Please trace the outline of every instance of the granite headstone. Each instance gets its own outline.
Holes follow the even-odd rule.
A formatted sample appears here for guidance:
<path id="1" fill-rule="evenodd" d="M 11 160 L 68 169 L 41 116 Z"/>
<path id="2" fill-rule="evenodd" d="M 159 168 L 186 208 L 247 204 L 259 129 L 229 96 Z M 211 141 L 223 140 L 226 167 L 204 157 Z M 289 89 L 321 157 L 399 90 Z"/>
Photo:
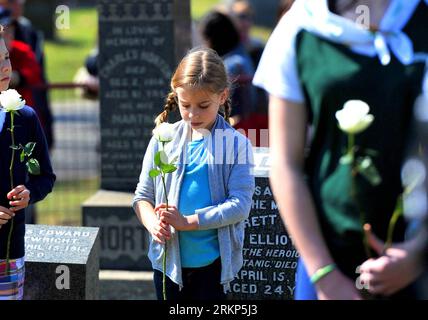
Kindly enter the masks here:
<path id="1" fill-rule="evenodd" d="M 99 0 L 99 51 L 101 122 L 101 188 L 106 190 L 125 191 L 134 191 L 136 186 L 141 168 L 141 162 L 152 134 L 155 116 L 162 112 L 166 97 L 170 89 L 169 84 L 177 63 L 190 46 L 190 7 L 189 0 Z"/>
<path id="2" fill-rule="evenodd" d="M 64 12 L 60 10 L 57 11 L 58 6 L 64 4 L 60 1 L 56 0 L 33 0 L 24 2 L 24 13 L 25 17 L 29 19 L 34 27 L 43 33 L 43 39 L 53 40 L 55 38 L 57 29 L 56 26 L 56 21 L 61 22 L 63 14 L 69 14 L 69 12 Z"/>
<path id="3" fill-rule="evenodd" d="M 99 228 L 37 225 L 26 225 L 26 234 L 25 238 L 26 254 L 24 299 L 29 300 L 94 300 L 99 298 Z"/>
<path id="4" fill-rule="evenodd" d="M 269 184 L 269 148 L 254 148 L 256 189 L 253 198 L 252 209 L 246 223 L 244 245 L 244 264 L 237 277 L 232 283 L 229 298 L 239 300 L 266 300 L 293 299 L 295 284 L 295 272 L 297 264 L 298 253 L 293 246 L 292 240 L 285 229 Z"/>
<path id="5" fill-rule="evenodd" d="M 137 218 L 134 212 L 129 207 L 132 200 L 132 194 L 123 192 L 116 192 L 101 190 L 83 204 L 84 208 L 83 224 L 90 226 L 98 226 L 100 229 L 100 243 L 101 247 L 100 256 L 100 264 L 103 269 L 142 270 L 148 270 L 152 268 L 147 256 L 149 243 L 148 234 Z"/>

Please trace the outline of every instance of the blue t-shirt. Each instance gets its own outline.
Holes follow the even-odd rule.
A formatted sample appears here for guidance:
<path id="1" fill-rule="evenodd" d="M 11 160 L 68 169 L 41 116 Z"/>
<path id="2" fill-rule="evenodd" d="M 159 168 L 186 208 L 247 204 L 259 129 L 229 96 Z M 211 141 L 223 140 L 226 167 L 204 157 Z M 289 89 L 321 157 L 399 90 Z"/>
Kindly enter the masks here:
<path id="1" fill-rule="evenodd" d="M 196 209 L 200 209 L 212 205 L 208 176 L 207 149 L 203 139 L 188 142 L 188 162 L 186 166 L 183 181 L 180 189 L 179 206 L 179 212 L 184 215 L 190 215 L 194 214 Z M 220 256 L 217 229 L 209 229 L 211 230 L 179 231 L 179 237 L 181 261 L 182 267 L 202 267 L 210 264 Z"/>

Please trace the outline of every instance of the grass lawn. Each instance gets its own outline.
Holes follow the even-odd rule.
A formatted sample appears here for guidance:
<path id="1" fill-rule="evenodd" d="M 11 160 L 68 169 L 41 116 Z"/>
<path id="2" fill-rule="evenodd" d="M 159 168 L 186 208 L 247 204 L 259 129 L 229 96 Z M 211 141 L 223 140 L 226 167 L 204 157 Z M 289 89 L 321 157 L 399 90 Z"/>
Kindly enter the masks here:
<path id="1" fill-rule="evenodd" d="M 57 41 L 45 41 L 45 51 L 47 75 L 49 81 L 53 83 L 62 82 L 71 82 L 78 68 L 82 66 L 88 54 L 96 45 L 97 41 L 98 25 L 96 8 L 72 8 L 70 11 L 70 28 L 66 30 L 57 30 Z M 192 18 L 198 19 L 219 2 L 216 0 L 191 0 Z"/>
<path id="2" fill-rule="evenodd" d="M 37 223 L 41 224 L 56 225 L 81 225 L 81 204 L 96 192 L 99 187 L 99 179 L 81 179 L 83 180 L 65 181 L 59 181 L 55 183 L 54 191 L 43 200 L 36 205 L 37 215 Z"/>
<path id="3" fill-rule="evenodd" d="M 96 46 L 97 32 L 97 14 L 95 8 L 86 8 L 82 9 L 74 9 L 70 10 L 70 28 L 67 30 L 58 30 L 58 40 L 54 41 L 46 41 L 45 48 L 47 75 L 50 82 L 71 82 L 78 68 L 82 66 L 88 53 Z"/>
<path id="4" fill-rule="evenodd" d="M 192 19 L 197 20 L 198 20 L 207 12 L 215 7 L 221 1 L 213 0 L 191 0 L 191 11 Z"/>
<path id="5" fill-rule="evenodd" d="M 82 66 L 88 54 L 96 45 L 98 30 L 97 13 L 95 8 L 74 8 L 70 10 L 70 29 L 66 30 L 58 30 L 56 41 L 46 41 L 45 46 L 45 54 L 47 74 L 49 81 L 53 83 L 64 82 L 71 82 L 78 68 Z M 216 0 L 192 0 L 191 5 L 192 19 L 199 20 L 204 14 L 215 6 L 219 2 Z M 271 31 L 267 28 L 256 27 L 252 30 L 254 35 L 266 41 Z"/>

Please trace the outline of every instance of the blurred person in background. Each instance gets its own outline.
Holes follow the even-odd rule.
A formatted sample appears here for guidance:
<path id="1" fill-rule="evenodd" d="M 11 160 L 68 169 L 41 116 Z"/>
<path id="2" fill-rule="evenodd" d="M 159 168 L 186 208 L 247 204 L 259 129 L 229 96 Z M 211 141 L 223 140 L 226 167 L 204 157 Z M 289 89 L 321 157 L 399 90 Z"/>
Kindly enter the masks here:
<path id="1" fill-rule="evenodd" d="M 43 58 L 43 34 L 35 29 L 32 24 L 30 20 L 23 16 L 24 10 L 25 0 L 0 0 L 0 6 L 1 6 L 7 9 L 11 12 L 11 22 L 15 28 L 15 39 L 23 42 L 29 45 L 32 49 L 36 56 L 37 61 L 42 64 Z"/>
<path id="2" fill-rule="evenodd" d="M 250 2 L 246 0 L 235 0 L 230 2 L 225 8 L 227 13 L 232 19 L 240 35 L 241 42 L 251 57 L 254 67 L 257 68 L 259 62 L 265 45 L 262 40 L 251 35 L 251 32 L 254 25 L 255 12 Z M 256 146 L 261 146 L 261 142 L 259 139 L 261 133 L 260 129 L 268 129 L 268 96 L 265 90 L 255 86 L 255 108 L 252 115 L 240 122 L 239 128 L 246 130 L 249 129 L 257 129 L 257 135 Z M 262 146 L 267 147 L 267 145 Z"/>
<path id="3" fill-rule="evenodd" d="M 56 177 L 53 172 L 45 137 L 36 113 L 29 105 L 7 105 L 7 100 L 12 101 L 10 96 L 14 92 L 6 92 L 13 77 L 13 67 L 9 58 L 9 53 L 3 37 L 3 27 L 0 25 L 0 71 L 1 75 L 0 92 L 10 97 L 1 100 L 3 104 L 0 109 L 0 149 L 2 153 L 0 160 L 0 287 L 0 300 L 22 300 L 24 292 L 25 272 L 25 229 L 26 211 L 29 205 L 45 198 L 52 190 Z M 19 156 L 15 156 L 14 152 L 11 148 L 12 145 L 25 146 L 30 142 L 35 144 L 31 155 L 39 164 L 39 172 L 30 172 L 27 168 L 25 163 L 21 161 Z M 12 132 L 8 129 L 14 128 Z"/>
<path id="4" fill-rule="evenodd" d="M 22 96 L 26 100 L 27 104 L 35 110 L 45 134 L 47 142 L 48 140 L 46 132 L 49 132 L 49 118 L 46 118 L 46 114 L 37 102 L 40 102 L 36 99 L 38 90 L 33 89 L 43 85 L 42 70 L 31 47 L 27 44 L 21 41 L 15 39 L 16 30 L 12 18 L 10 10 L 0 6 L 0 22 L 5 28 L 3 36 L 6 46 L 9 51 L 11 63 L 13 67 L 10 82 L 10 88 L 16 89 Z M 31 204 L 26 211 L 26 223 L 31 223 L 33 224 L 37 222 L 35 206 Z"/>
<path id="5" fill-rule="evenodd" d="M 99 52 L 98 47 L 95 47 L 87 56 L 85 60 L 84 65 L 79 68 L 74 77 L 73 82 L 79 85 L 83 85 L 83 87 L 79 87 L 77 91 L 80 96 L 87 99 L 98 99 L 99 95 L 99 91 L 100 85 L 99 86 L 98 65 L 98 54 Z"/>
<path id="6" fill-rule="evenodd" d="M 4 40 L 10 54 L 10 58 L 13 68 L 10 85 L 12 88 L 17 90 L 27 102 L 36 112 L 43 127 L 45 122 L 43 117 L 35 103 L 32 87 L 41 85 L 42 82 L 40 65 L 37 63 L 35 55 L 30 46 L 23 42 L 15 39 L 15 28 L 11 18 L 10 11 L 0 6 L 0 23 L 5 27 L 4 32 Z"/>
<path id="7" fill-rule="evenodd" d="M 265 45 L 263 41 L 251 35 L 251 31 L 254 25 L 255 12 L 249 0 L 231 0 L 227 5 L 222 7 L 230 16 L 234 22 L 240 35 L 241 41 L 248 52 L 253 62 L 254 67 L 257 68 Z M 268 129 L 269 125 L 268 118 L 268 95 L 266 91 L 260 87 L 256 87 L 255 104 L 255 111 L 248 119 L 244 120 L 239 124 L 240 128 L 245 129 L 251 128 L 259 130 L 264 129 Z M 275 24 L 277 24 L 279 20 L 291 7 L 294 0 L 281 0 L 278 5 Z M 261 146 L 261 141 L 257 139 L 256 146 Z M 263 145 L 263 147 L 267 147 L 267 145 Z"/>
<path id="8" fill-rule="evenodd" d="M 255 69 L 257 66 L 264 48 L 264 42 L 260 39 L 257 38 L 251 35 L 251 30 L 254 24 L 254 11 L 249 1 L 245 0 L 235 0 L 230 3 L 227 7 L 227 13 L 232 19 L 236 27 L 240 37 L 241 42 L 249 54 L 252 59 Z"/>
<path id="9" fill-rule="evenodd" d="M 385 248 L 385 242 L 378 238 L 371 230 L 370 226 L 365 227 L 371 247 L 378 253 L 379 257 L 369 259 L 360 266 L 360 280 L 372 294 L 383 295 L 390 295 L 414 282 L 413 288 L 417 299 L 428 299 L 428 59 L 423 86 L 423 91 L 416 101 L 411 124 L 407 156 L 402 169 L 402 177 L 403 183 L 411 188 L 404 198 L 403 207 L 404 218 L 408 221 L 408 227 L 406 231 L 406 241 L 392 244 L 389 248 Z"/>
<path id="10" fill-rule="evenodd" d="M 215 50 L 222 58 L 229 78 L 232 82 L 232 93 L 231 97 L 232 103 L 232 109 L 230 117 L 230 122 L 233 127 L 238 128 L 240 122 L 246 119 L 254 112 L 255 106 L 255 88 L 251 82 L 254 72 L 253 64 L 250 57 L 241 42 L 239 34 L 234 24 L 228 16 L 218 11 L 211 11 L 202 18 L 199 25 L 200 34 L 204 44 L 208 47 Z"/>
<path id="11" fill-rule="evenodd" d="M 281 19 L 267 43 L 253 82 L 269 92 L 269 110 L 270 146 L 272 162 L 270 182 L 284 222 L 301 257 L 297 269 L 295 299 L 349 299 L 374 298 L 356 285 L 359 268 L 379 251 L 366 252 L 361 212 L 364 212 L 364 222 L 370 223 L 372 232 L 381 239 L 386 239 L 388 226 L 399 196 L 403 192 L 401 174 L 414 103 L 421 91 L 428 45 L 426 34 L 428 11 L 427 1 L 421 0 L 357 0 L 300 0 L 294 2 L 291 8 Z M 380 184 L 374 185 L 359 176 L 353 178 L 353 166 L 339 161 L 348 145 L 347 135 L 339 129 L 335 114 L 350 100 L 362 100 L 368 104 L 375 121 L 366 129 L 354 137 L 358 146 L 357 157 L 362 150 L 375 150 L 376 154 L 372 160 L 381 178 Z M 412 294 L 409 284 L 417 278 L 418 272 L 409 272 L 407 279 L 392 291 L 382 292 L 382 298 L 410 298 Z M 403 242 L 406 224 L 400 219 L 395 229 L 393 242 Z M 362 19 L 361 4 L 370 14 L 369 19 Z M 308 128 L 312 129 L 311 138 L 307 136 Z M 352 190 L 357 190 L 354 201 Z M 395 277 L 401 276 L 401 272 L 395 272 Z"/>
<path id="12" fill-rule="evenodd" d="M 32 106 L 36 109 L 43 126 L 49 149 L 51 150 L 54 144 L 53 123 L 53 118 L 50 106 L 47 87 L 48 83 L 46 76 L 44 58 L 44 40 L 43 33 L 37 30 L 32 24 L 30 20 L 23 16 L 24 10 L 25 0 L 0 0 L 0 6 L 10 11 L 10 20 L 9 25 L 12 30 L 13 28 L 13 38 L 30 46 L 35 56 L 37 62 L 41 71 L 41 82 L 37 88 L 32 88 L 34 103 Z"/>
<path id="13" fill-rule="evenodd" d="M 276 24 L 279 22 L 282 17 L 291 7 L 295 0 L 281 0 L 279 3 L 277 10 L 276 19 Z"/>

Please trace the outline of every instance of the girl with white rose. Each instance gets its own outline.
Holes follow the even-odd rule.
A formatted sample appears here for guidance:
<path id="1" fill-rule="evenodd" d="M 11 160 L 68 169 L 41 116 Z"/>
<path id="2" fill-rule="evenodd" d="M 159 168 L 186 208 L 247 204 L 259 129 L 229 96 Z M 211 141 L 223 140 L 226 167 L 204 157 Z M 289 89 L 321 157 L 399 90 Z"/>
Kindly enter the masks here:
<path id="1" fill-rule="evenodd" d="M 9 58 L 9 54 L 4 41 L 0 32 L 0 149 L 2 154 L 0 158 L 0 291 L 0 300 L 18 300 L 23 298 L 25 267 L 24 255 L 25 217 L 25 208 L 30 204 L 41 200 L 52 190 L 55 178 L 50 161 L 45 137 L 37 117 L 33 109 L 25 105 L 20 96 L 15 90 L 7 90 L 11 76 L 12 68 Z M 11 146 L 24 146 L 33 141 L 35 145 L 31 155 L 39 162 L 40 172 L 37 176 L 27 172 L 26 164 L 20 161 L 19 152 L 14 157 Z M 14 128 L 12 133 L 10 127 Z"/>
<path id="2" fill-rule="evenodd" d="M 211 300 L 225 299 L 225 293 L 242 266 L 243 258 L 244 220 L 249 216 L 255 184 L 252 168 L 252 148 L 249 140 L 231 127 L 227 121 L 230 113 L 229 84 L 224 65 L 220 57 L 211 49 L 198 48 L 186 55 L 177 68 L 171 80 L 171 89 L 163 112 L 156 118 L 157 128 L 144 157 L 140 179 L 136 189 L 133 205 L 139 219 L 151 234 L 151 241 L 149 255 L 154 271 L 154 280 L 158 299 L 162 299 L 162 276 L 164 270 L 167 276 L 166 291 L 166 298 L 176 300 Z M 154 166 L 153 156 L 159 149 L 160 141 L 164 146 L 169 159 L 177 158 L 177 170 L 166 177 L 165 182 L 169 202 L 166 208 L 164 189 L 161 178 L 151 179 L 148 174 Z M 165 123 L 170 113 L 179 110 L 182 120 L 170 125 Z M 165 247 L 167 243 L 166 270 L 163 269 L 162 258 Z"/>
<path id="3" fill-rule="evenodd" d="M 271 183 L 283 219 L 301 256 L 297 269 L 296 299 L 361 299 L 360 283 L 356 283 L 360 270 L 356 268 L 369 258 L 365 252 L 361 211 L 377 236 L 385 240 L 388 224 L 398 197 L 402 191 L 400 172 L 413 105 L 421 89 L 423 72 L 428 50 L 425 29 L 428 13 L 427 0 L 384 0 L 380 1 L 360 0 L 300 0 L 295 2 L 276 27 L 267 44 L 253 82 L 269 92 L 270 142 L 272 160 Z M 340 128 L 349 129 L 355 133 L 356 156 L 368 150 L 374 150 L 372 160 L 382 180 L 378 185 L 372 185 L 360 176 L 355 177 L 356 201 L 350 196 L 354 185 L 351 165 L 339 162 L 348 146 L 348 137 Z M 414 271 L 390 291 L 378 283 L 361 284 L 373 294 L 402 296 L 407 294 L 405 289 L 419 274 Z M 337 113 L 348 100 L 362 100 L 370 106 L 370 116 L 365 112 Z M 395 241 L 403 240 L 405 224 L 401 223 L 395 229 Z M 369 236 L 369 243 L 375 251 L 373 237 Z M 381 262 L 395 263 L 385 258 Z M 311 136 L 305 135 L 310 126 Z M 362 115 L 361 122 L 355 118 Z"/>

